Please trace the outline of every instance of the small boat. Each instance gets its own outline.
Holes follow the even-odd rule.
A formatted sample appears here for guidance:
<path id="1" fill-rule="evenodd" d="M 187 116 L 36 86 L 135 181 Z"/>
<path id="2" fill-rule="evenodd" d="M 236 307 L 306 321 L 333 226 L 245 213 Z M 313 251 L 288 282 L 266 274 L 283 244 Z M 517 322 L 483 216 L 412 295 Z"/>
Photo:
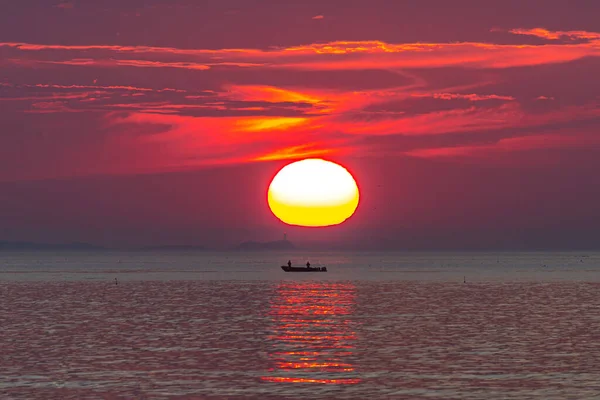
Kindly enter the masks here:
<path id="1" fill-rule="evenodd" d="M 293 267 L 285 265 L 280 267 L 286 272 L 327 272 L 327 268 L 325 267 Z"/>

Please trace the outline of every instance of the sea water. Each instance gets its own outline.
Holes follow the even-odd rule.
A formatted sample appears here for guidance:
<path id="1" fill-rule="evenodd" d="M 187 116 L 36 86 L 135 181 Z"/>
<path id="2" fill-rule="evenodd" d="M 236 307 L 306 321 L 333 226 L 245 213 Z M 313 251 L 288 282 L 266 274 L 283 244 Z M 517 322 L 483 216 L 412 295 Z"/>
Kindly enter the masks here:
<path id="1" fill-rule="evenodd" d="M 176 398 L 181 399 L 330 399 L 390 398 L 395 399 L 532 399 L 600 398 L 600 254 L 587 252 L 565 253 L 228 253 L 174 252 L 24 253 L 8 252 L 0 255 L 0 399 Z M 280 267 L 290 259 L 294 265 L 328 266 L 327 273 L 284 273 Z"/>

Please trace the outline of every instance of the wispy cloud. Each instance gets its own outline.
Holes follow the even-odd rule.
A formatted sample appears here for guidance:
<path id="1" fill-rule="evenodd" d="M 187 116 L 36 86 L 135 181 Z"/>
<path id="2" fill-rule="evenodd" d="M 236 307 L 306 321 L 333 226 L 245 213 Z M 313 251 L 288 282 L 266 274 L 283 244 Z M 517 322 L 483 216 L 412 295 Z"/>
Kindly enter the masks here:
<path id="1" fill-rule="evenodd" d="M 513 152 L 520 151 L 551 149 L 559 149 L 574 148 L 587 149 L 591 146 L 596 147 L 600 147 L 600 136 L 595 134 L 583 133 L 573 133 L 569 134 L 545 134 L 506 138 L 500 140 L 492 144 L 482 145 L 454 146 L 435 148 L 431 148 L 412 150 L 405 153 L 408 155 L 423 158 L 444 158 L 467 157 L 475 157 L 484 158 L 491 153 Z"/>
<path id="2" fill-rule="evenodd" d="M 51 45 L 9 42 L 0 44 L 0 71 L 35 71 L 18 83 L 5 79 L 0 84 L 0 94 L 5 116 L 15 119 L 22 114 L 47 119 L 68 113 L 73 120 L 86 113 L 98 114 L 104 124 L 91 127 L 108 143 L 101 146 L 116 152 L 135 149 L 150 170 L 331 155 L 353 152 L 391 152 L 414 157 L 443 159 L 538 148 L 575 147 L 577 143 L 596 144 L 587 126 L 600 117 L 592 76 L 576 74 L 570 79 L 578 81 L 582 88 L 578 94 L 555 84 L 553 74 L 536 74 L 546 69 L 593 61 L 600 56 L 599 33 L 579 31 L 550 31 L 539 29 L 511 29 L 510 34 L 548 39 L 541 44 L 499 44 L 479 42 L 439 43 L 388 43 L 380 41 L 340 41 L 263 49 L 191 49 L 168 47 L 100 45 Z M 579 124 L 585 127 L 576 135 L 565 137 L 556 127 Z M 511 84 L 519 74 L 527 74 L 538 86 Z M 0 147 L 9 138 L 0 134 Z M 535 137 L 541 130 L 550 133 Z"/>
<path id="3" fill-rule="evenodd" d="M 304 144 L 287 147 L 275 150 L 266 154 L 253 158 L 252 161 L 268 161 L 290 159 L 294 159 L 310 157 L 321 157 L 341 152 L 341 149 L 337 148 L 332 148 L 330 144 L 325 145 L 317 143 L 307 143 L 309 144 Z"/>
<path id="4" fill-rule="evenodd" d="M 546 29 L 540 28 L 534 28 L 532 29 L 513 29 L 509 30 L 510 33 L 520 35 L 525 35 L 534 36 L 550 40 L 568 39 L 573 40 L 577 39 L 581 39 L 589 41 L 596 41 L 600 40 L 600 33 L 595 32 L 581 31 L 550 31 Z"/>
<path id="5" fill-rule="evenodd" d="M 514 101 L 516 97 L 510 96 L 504 96 L 492 94 L 486 95 L 473 94 L 445 93 L 434 93 L 430 94 L 414 94 L 413 97 L 431 97 L 437 99 L 447 100 L 464 99 L 471 101 L 501 100 L 510 101 Z"/>
<path id="6" fill-rule="evenodd" d="M 475 68 L 502 68 L 563 62 L 575 60 L 583 57 L 600 55 L 600 33 L 580 31 L 553 32 L 539 29 L 512 29 L 511 33 L 521 35 L 531 35 L 550 39 L 569 38 L 582 40 L 576 43 L 554 43 L 539 45 L 529 45 L 497 44 L 478 42 L 440 43 L 388 43 L 380 41 L 339 41 L 265 50 L 253 49 L 186 49 L 170 47 L 100 45 L 54 45 L 8 42 L 0 43 L 0 48 L 10 49 L 10 58 L 79 65 L 103 65 L 107 66 L 122 65 L 149 67 L 204 69 L 227 66 L 309 69 L 338 69 L 343 70 L 373 68 L 437 68 L 457 65 Z M 55 59 L 51 60 L 36 58 L 36 53 L 52 55 Z M 132 55 L 137 55 L 138 59 L 128 59 Z"/>

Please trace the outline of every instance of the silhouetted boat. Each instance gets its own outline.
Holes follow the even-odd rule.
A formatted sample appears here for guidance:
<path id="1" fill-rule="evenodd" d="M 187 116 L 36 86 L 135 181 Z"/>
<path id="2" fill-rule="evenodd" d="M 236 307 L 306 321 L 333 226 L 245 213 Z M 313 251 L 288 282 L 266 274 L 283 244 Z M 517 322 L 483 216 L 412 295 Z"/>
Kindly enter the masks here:
<path id="1" fill-rule="evenodd" d="M 286 265 L 280 267 L 286 272 L 327 272 L 327 268 L 325 267 L 291 267 Z"/>

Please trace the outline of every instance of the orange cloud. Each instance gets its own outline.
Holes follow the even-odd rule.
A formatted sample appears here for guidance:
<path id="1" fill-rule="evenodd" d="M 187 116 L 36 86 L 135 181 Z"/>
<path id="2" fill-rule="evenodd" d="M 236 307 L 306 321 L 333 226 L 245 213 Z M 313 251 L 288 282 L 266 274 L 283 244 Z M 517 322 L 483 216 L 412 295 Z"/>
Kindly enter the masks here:
<path id="1" fill-rule="evenodd" d="M 294 103 L 299 105 L 306 104 L 312 106 L 306 112 L 321 114 L 326 114 L 332 112 L 335 108 L 333 102 L 338 102 L 343 95 L 339 93 L 322 91 L 295 90 L 270 86 L 256 85 L 230 85 L 225 87 L 222 96 L 231 100 L 252 101 L 275 103 Z"/>
<path id="2" fill-rule="evenodd" d="M 365 42 L 343 43 L 337 42 L 325 45 L 316 45 L 287 49 L 296 53 L 296 57 L 289 57 L 289 62 L 283 61 L 277 66 L 281 68 L 338 70 L 405 68 L 436 68 L 456 66 L 475 68 L 502 68 L 548 64 L 571 61 L 590 56 L 600 56 L 600 46 L 594 43 L 528 46 L 530 45 L 499 45 L 479 43 L 391 45 L 380 42 Z M 330 56 L 328 57 L 306 57 L 311 54 Z M 302 61 L 300 55 L 306 58 Z"/>
<path id="3" fill-rule="evenodd" d="M 277 117 L 273 118 L 237 118 L 234 129 L 246 132 L 269 131 L 277 130 L 279 131 L 288 130 L 303 124 L 308 120 L 305 118 L 280 118 Z"/>
<path id="4" fill-rule="evenodd" d="M 447 93 L 433 93 L 431 94 L 413 94 L 412 97 L 431 97 L 437 99 L 449 100 L 460 99 L 464 99 L 472 101 L 499 100 L 512 101 L 516 99 L 511 96 L 487 95 L 469 94 Z"/>
<path id="5" fill-rule="evenodd" d="M 330 154 L 338 152 L 337 148 L 344 145 L 343 141 L 333 141 L 325 136 L 319 139 L 321 132 L 312 134 L 315 125 L 307 118 L 245 117 L 240 118 L 228 117 L 205 117 L 201 118 L 186 116 L 156 113 L 134 112 L 128 115 L 110 114 L 109 119 L 111 125 L 120 130 L 128 126 L 136 126 L 138 135 L 135 140 L 140 148 L 159 145 L 163 150 L 163 155 L 169 155 L 169 159 L 182 161 L 170 166 L 196 166 L 213 165 L 218 162 L 227 163 L 235 163 L 283 159 Z"/>
<path id="6" fill-rule="evenodd" d="M 164 62 L 141 60 L 115 60 L 115 64 L 121 66 L 147 67 L 160 68 L 180 68 L 196 70 L 206 70 L 210 69 L 210 66 L 202 64 L 193 63 L 187 62 Z"/>
<path id="7" fill-rule="evenodd" d="M 148 92 L 176 92 L 185 93 L 185 90 L 180 90 L 168 88 L 160 89 L 155 89 L 131 86 L 113 85 L 104 86 L 100 85 L 68 85 L 46 84 L 36 84 L 34 85 L 21 85 L 19 86 L 32 87 L 42 88 L 65 89 L 90 89 L 113 90 L 122 90 L 139 92 L 143 91 Z M 6 84 L 0 83 L 0 86 L 5 85 L 9 86 Z M 9 85 L 11 86 L 16 86 L 14 85 Z"/>
<path id="8" fill-rule="evenodd" d="M 255 68 L 320 69 L 338 70 L 408 68 L 436 68 L 452 66 L 479 68 L 503 68 L 565 62 L 591 56 L 600 56 L 600 33 L 581 31 L 549 31 L 541 28 L 531 29 L 515 29 L 508 31 L 514 34 L 536 36 L 553 40 L 564 38 L 584 40 L 580 43 L 566 42 L 537 45 L 515 44 L 498 44 L 475 42 L 441 43 L 388 43 L 381 41 L 338 41 L 264 50 L 254 49 L 182 49 L 170 47 L 98 45 L 79 46 L 34 44 L 13 42 L 0 43 L 0 48 L 7 48 L 24 56 L 11 58 L 23 60 L 36 60 L 36 52 L 52 53 L 60 56 L 60 60 L 39 59 L 38 62 L 89 65 L 154 67 L 200 69 L 228 66 Z M 132 60 L 122 58 L 133 53 L 139 58 Z M 169 56 L 168 61 L 162 59 Z"/>
<path id="9" fill-rule="evenodd" d="M 322 100 L 314 96 L 286 89 L 271 86 L 249 85 L 232 85 L 225 87 L 228 95 L 241 100 L 263 101 L 272 102 L 286 102 L 319 104 Z"/>
<path id="10" fill-rule="evenodd" d="M 90 67 L 176 68 L 190 70 L 190 76 L 198 76 L 201 83 L 207 76 L 218 76 L 211 82 L 210 90 L 154 88 L 127 85 L 85 85 L 80 83 L 91 82 L 95 75 L 85 77 L 79 84 L 0 84 L 9 93 L 3 94 L 3 107 L 11 102 L 21 102 L 14 108 L 23 112 L 46 113 L 96 111 L 103 112 L 111 129 L 118 131 L 129 148 L 149 155 L 147 162 L 164 169 L 321 156 L 371 148 L 367 141 L 373 139 L 380 150 L 424 158 L 483 155 L 492 152 L 577 145 L 577 143 L 596 143 L 587 136 L 531 136 L 496 140 L 495 144 L 465 145 L 474 137 L 496 132 L 522 136 L 524 129 L 543 129 L 552 124 L 588 121 L 600 116 L 597 103 L 569 107 L 560 102 L 536 101 L 536 96 L 541 92 L 558 97 L 561 95 L 551 87 L 552 91 L 521 92 L 509 85 L 500 90 L 489 85 L 510 77 L 511 70 L 502 75 L 502 68 L 559 63 L 600 55 L 600 45 L 595 32 L 534 30 L 514 30 L 510 33 L 542 37 L 554 42 L 540 45 L 515 45 L 463 42 L 463 43 L 387 43 L 379 41 L 339 41 L 274 49 L 178 49 L 146 46 L 58 46 L 25 43 L 0 43 L 1 64 L 15 63 L 32 69 L 44 65 L 44 69 L 53 71 L 66 65 L 84 69 Z M 311 79 L 323 70 L 335 70 L 354 79 L 357 73 L 350 70 L 374 69 L 387 73 L 375 85 L 304 87 L 296 75 Z M 456 81 L 447 81 L 431 69 L 453 67 L 451 70 L 481 68 L 487 71 L 470 71 Z M 385 135 L 411 142 L 409 149 L 379 144 L 393 142 Z M 402 75 L 402 80 L 394 80 L 394 86 L 385 86 L 389 76 Z M 154 86 L 156 71 L 137 70 L 152 76 L 152 83 L 146 85 Z M 446 137 L 459 137 L 452 147 Z M 242 73 L 235 69 L 243 67 L 254 70 Z M 428 71 L 405 71 L 408 68 L 422 68 Z M 537 100 L 552 100 L 554 97 L 539 96 Z M 56 82 L 69 82 L 63 75 Z M 577 39 L 563 43 L 557 39 Z M 234 70 L 240 74 L 225 75 Z M 216 71 L 220 67 L 235 67 Z"/>
<path id="11" fill-rule="evenodd" d="M 229 54 L 259 54 L 263 51 L 248 49 L 224 49 L 218 50 L 196 49 L 183 49 L 171 47 L 141 46 L 98 45 L 60 45 L 38 44 L 19 42 L 1 42 L 0 47 L 9 47 L 24 51 L 39 51 L 56 50 L 71 51 L 75 52 L 80 51 L 88 52 L 96 50 L 106 51 L 118 53 L 131 53 L 142 54 L 140 53 L 155 54 L 188 55 L 211 55 L 215 56 Z"/>
<path id="12" fill-rule="evenodd" d="M 104 59 L 91 59 L 93 58 L 79 59 L 73 59 L 57 61 L 38 60 L 34 61 L 28 60 L 24 61 L 15 59 L 8 60 L 17 64 L 30 64 L 34 63 L 45 64 L 84 66 L 92 66 L 115 67 L 121 66 L 132 67 L 157 68 L 179 68 L 195 70 L 207 70 L 211 68 L 209 65 L 189 62 L 165 62 L 142 60 L 134 60 L 130 59 L 124 60 L 118 60 L 112 59 L 108 60 Z"/>
<path id="13" fill-rule="evenodd" d="M 536 28 L 532 29 L 512 29 L 508 31 L 513 34 L 534 36 L 550 40 L 558 40 L 562 38 L 571 39 L 571 40 L 578 39 L 582 39 L 594 41 L 595 40 L 600 40 L 600 33 L 584 31 L 551 31 L 541 28 Z"/>
<path id="14" fill-rule="evenodd" d="M 330 147 L 326 147 L 318 143 L 308 143 L 299 145 L 291 146 L 276 150 L 260 156 L 252 158 L 252 161 L 269 161 L 291 159 L 298 159 L 310 157 L 316 157 L 328 155 L 335 153 L 339 153 L 341 149 L 334 149 Z"/>
<path id="15" fill-rule="evenodd" d="M 17 101 L 39 101 L 44 99 L 59 100 L 68 100 L 79 99 L 83 101 L 85 99 L 92 95 L 98 94 L 102 92 L 84 92 L 68 93 L 50 92 L 42 95 L 36 96 L 5 97 L 0 98 L 0 101 L 6 102 Z"/>

